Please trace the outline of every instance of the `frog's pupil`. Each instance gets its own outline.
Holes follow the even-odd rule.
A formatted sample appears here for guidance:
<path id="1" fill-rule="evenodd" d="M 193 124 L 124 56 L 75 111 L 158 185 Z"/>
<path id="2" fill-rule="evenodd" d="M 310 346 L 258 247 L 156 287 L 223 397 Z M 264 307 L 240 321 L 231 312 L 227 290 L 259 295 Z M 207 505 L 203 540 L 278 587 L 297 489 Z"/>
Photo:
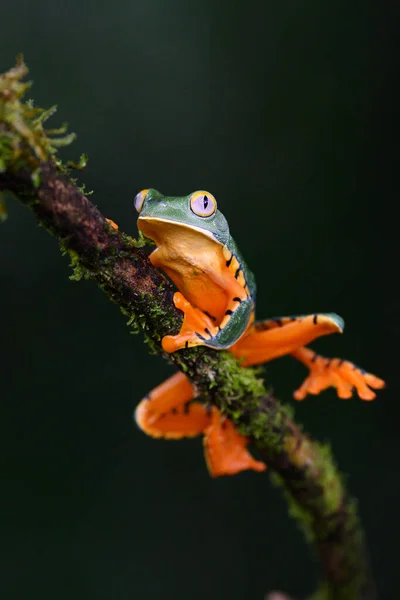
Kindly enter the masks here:
<path id="1" fill-rule="evenodd" d="M 204 209 L 207 209 L 209 201 L 207 196 L 205 195 L 203 199 Z"/>

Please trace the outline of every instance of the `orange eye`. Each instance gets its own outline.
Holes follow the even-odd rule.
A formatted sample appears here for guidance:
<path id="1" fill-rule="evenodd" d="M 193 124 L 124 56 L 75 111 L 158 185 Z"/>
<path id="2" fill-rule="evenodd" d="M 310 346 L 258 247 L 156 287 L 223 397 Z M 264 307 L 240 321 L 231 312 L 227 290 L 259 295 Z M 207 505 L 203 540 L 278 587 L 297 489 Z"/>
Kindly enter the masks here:
<path id="1" fill-rule="evenodd" d="M 139 214 L 142 209 L 146 195 L 149 189 L 145 189 L 141 191 L 135 196 L 134 203 L 135 208 Z"/>
<path id="2" fill-rule="evenodd" d="M 216 201 L 213 195 L 207 192 L 203 191 L 199 191 L 194 193 L 191 197 L 190 201 L 190 205 L 192 212 L 198 216 L 203 217 L 207 217 L 212 215 L 215 211 L 217 207 Z"/>

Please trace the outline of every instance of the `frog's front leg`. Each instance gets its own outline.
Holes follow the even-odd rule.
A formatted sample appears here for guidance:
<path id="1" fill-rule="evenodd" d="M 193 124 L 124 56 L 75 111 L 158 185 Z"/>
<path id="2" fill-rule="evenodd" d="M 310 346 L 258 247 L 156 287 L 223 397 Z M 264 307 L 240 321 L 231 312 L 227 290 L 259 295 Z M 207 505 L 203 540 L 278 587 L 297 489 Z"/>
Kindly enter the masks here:
<path id="1" fill-rule="evenodd" d="M 180 292 L 175 292 L 173 299 L 175 307 L 184 312 L 183 322 L 180 331 L 177 335 L 168 335 L 163 337 L 162 342 L 162 347 L 166 352 L 171 353 L 181 349 L 203 344 L 203 340 L 211 338 L 219 331 L 210 317 L 200 310 L 191 305 Z"/>
<path id="2" fill-rule="evenodd" d="M 206 462 L 210 473 L 213 477 L 224 475 L 232 475 L 244 470 L 264 471 L 266 467 L 262 462 L 255 460 L 247 450 L 248 440 L 237 432 L 232 423 L 214 407 L 207 407 L 198 402 L 191 402 L 197 395 L 196 390 L 184 374 L 179 372 L 154 389 L 139 404 L 135 412 L 135 419 L 139 427 L 147 434 L 155 438 L 178 439 L 204 434 L 204 449 Z"/>
<path id="3" fill-rule="evenodd" d="M 176 335 L 165 336 L 162 341 L 162 348 L 169 353 L 174 352 L 182 348 L 192 347 L 202 345 L 218 349 L 228 348 L 242 336 L 250 319 L 253 309 L 253 303 L 251 298 L 242 293 L 238 296 L 233 296 L 228 302 L 225 315 L 220 324 L 216 325 L 209 315 L 191 305 L 180 292 L 175 292 L 173 299 L 175 306 L 185 314 L 180 332 Z"/>

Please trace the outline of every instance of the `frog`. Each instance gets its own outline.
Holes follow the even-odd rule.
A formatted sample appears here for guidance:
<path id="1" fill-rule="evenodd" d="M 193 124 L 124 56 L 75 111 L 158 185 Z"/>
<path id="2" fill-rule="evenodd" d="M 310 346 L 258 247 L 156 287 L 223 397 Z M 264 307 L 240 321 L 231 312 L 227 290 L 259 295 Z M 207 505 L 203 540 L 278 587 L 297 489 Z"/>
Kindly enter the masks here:
<path id="1" fill-rule="evenodd" d="M 141 191 L 135 196 L 134 205 L 138 214 L 137 227 L 156 246 L 149 256 L 152 265 L 164 272 L 177 288 L 173 296 L 173 303 L 184 315 L 179 333 L 163 336 L 161 343 L 163 350 L 169 354 L 198 346 L 204 346 L 218 350 L 231 352 L 240 361 L 243 368 L 259 365 L 289 354 L 308 368 L 308 375 L 294 394 L 294 400 L 301 401 L 309 394 L 317 395 L 329 387 L 335 388 L 340 399 L 350 399 L 355 391 L 362 400 L 371 401 L 376 397 L 376 391 L 386 386 L 382 379 L 341 358 L 327 358 L 316 353 L 307 345 L 319 337 L 335 333 L 343 333 L 344 321 L 337 313 L 315 313 L 274 317 L 259 321 L 255 320 L 256 288 L 255 279 L 230 233 L 228 221 L 218 208 L 215 197 L 207 191 L 199 190 L 184 196 L 165 196 L 155 189 L 149 188 Z M 214 406 L 207 405 L 200 401 L 198 390 L 183 372 L 177 372 L 155 388 L 141 400 L 135 411 L 135 420 L 140 429 L 152 438 L 179 439 L 202 435 L 206 465 L 211 476 L 233 475 L 246 470 L 262 472 L 266 469 L 265 463 L 254 458 L 248 448 L 250 440 L 237 431 L 233 423 Z"/>

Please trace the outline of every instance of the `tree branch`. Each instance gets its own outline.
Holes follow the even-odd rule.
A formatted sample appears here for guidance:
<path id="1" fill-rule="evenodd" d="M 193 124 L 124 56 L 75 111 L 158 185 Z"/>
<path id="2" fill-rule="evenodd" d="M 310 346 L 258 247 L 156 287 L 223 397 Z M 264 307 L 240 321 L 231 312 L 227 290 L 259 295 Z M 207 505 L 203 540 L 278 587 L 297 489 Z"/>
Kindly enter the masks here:
<path id="1" fill-rule="evenodd" d="M 56 159 L 55 146 L 70 141 L 70 136 L 56 139 L 42 128 L 48 114 L 21 101 L 27 86 L 20 81 L 27 72 L 21 58 L 15 68 L 0 77 L 0 191 L 9 190 L 33 211 L 38 221 L 59 239 L 63 250 L 70 254 L 75 279 L 92 278 L 129 318 L 128 324 L 143 331 L 146 339 L 155 351 L 171 361 L 193 381 L 206 401 L 215 405 L 233 421 L 240 431 L 251 439 L 273 473 L 272 480 L 280 485 L 288 501 L 291 515 L 295 517 L 309 541 L 313 542 L 322 566 L 323 582 L 312 600 L 372 600 L 376 598 L 375 587 L 370 573 L 363 534 L 354 502 L 349 496 L 328 449 L 312 441 L 293 421 L 287 408 L 283 407 L 264 386 L 255 369 L 243 368 L 230 353 L 205 348 L 187 349 L 167 356 L 161 349 L 160 340 L 165 334 L 179 332 L 181 316 L 172 303 L 173 288 L 164 276 L 151 265 L 146 251 L 130 237 L 112 228 L 99 211 L 69 177 L 69 169 Z"/>

